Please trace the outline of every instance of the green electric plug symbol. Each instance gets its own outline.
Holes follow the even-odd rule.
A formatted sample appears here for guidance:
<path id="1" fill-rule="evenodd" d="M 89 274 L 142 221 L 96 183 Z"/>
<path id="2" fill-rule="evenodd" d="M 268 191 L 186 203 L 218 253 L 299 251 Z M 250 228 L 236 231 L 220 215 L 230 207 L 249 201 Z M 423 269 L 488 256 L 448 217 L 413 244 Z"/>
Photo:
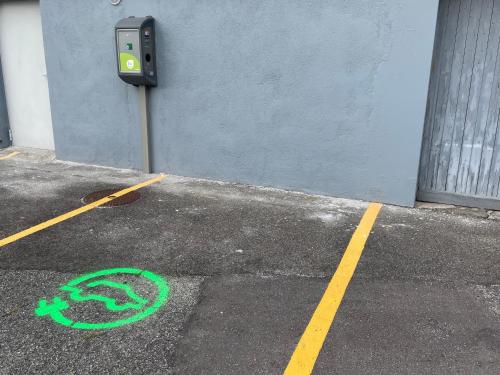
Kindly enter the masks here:
<path id="1" fill-rule="evenodd" d="M 53 320 L 62 325 L 69 326 L 74 322 L 66 317 L 60 312 L 69 308 L 69 304 L 65 301 L 58 297 L 54 297 L 51 304 L 47 303 L 47 301 L 43 299 L 39 301 L 39 305 L 35 312 L 37 316 L 42 316 L 49 315 Z"/>
<path id="2" fill-rule="evenodd" d="M 35 314 L 40 317 L 48 316 L 55 322 L 64 326 L 76 329 L 103 329 L 114 328 L 139 321 L 156 312 L 167 300 L 169 293 L 169 286 L 163 278 L 149 271 L 130 268 L 115 268 L 87 274 L 72 280 L 58 289 L 69 294 L 67 299 L 63 299 L 58 296 L 53 298 L 51 303 L 44 299 L 39 300 L 38 306 L 35 310 Z M 115 320 L 103 322 L 74 321 L 66 316 L 62 311 L 69 310 L 74 303 L 83 303 L 92 301 L 100 302 L 108 312 L 119 317 Z M 155 289 L 155 298 L 151 301 L 138 295 L 130 285 L 101 277 L 112 275 L 131 275 L 145 278 Z M 118 303 L 116 299 L 95 293 L 85 294 L 83 288 L 91 289 L 102 286 L 121 292 L 126 295 L 128 301 L 124 303 Z M 134 313 L 131 317 L 130 310 Z M 125 312 L 125 316 L 119 314 Z"/>

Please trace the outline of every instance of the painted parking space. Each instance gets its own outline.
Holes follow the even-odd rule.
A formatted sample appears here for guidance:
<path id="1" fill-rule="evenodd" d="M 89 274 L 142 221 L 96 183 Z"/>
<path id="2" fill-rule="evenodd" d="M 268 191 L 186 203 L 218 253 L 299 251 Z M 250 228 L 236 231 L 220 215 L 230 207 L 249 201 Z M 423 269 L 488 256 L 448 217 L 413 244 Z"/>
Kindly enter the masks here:
<path id="1" fill-rule="evenodd" d="M 0 154 L 0 161 L 5 160 L 11 159 L 12 158 L 20 154 L 20 152 L 18 151 L 12 151 L 14 152 L 10 152 L 4 155 L 5 154 Z"/>
<path id="2" fill-rule="evenodd" d="M 140 183 L 152 178 L 152 176 L 141 176 L 133 171 L 120 171 L 119 178 L 112 176 L 106 177 L 108 173 L 99 169 L 95 169 L 92 178 L 87 178 L 77 172 L 72 170 L 73 166 L 69 165 L 61 166 L 55 161 L 52 153 L 38 150 L 26 150 L 16 157 L 2 161 L 0 192 L 0 210 L 2 214 L 2 219 L 0 227 L 0 239 L 4 239 L 21 231 L 38 225 L 86 205 L 81 199 L 93 191 L 108 188 L 114 188 L 121 190 Z M 46 168 L 48 164 L 58 168 L 64 167 L 66 173 L 57 173 L 51 168 Z M 116 198 L 112 201 L 121 200 Z M 147 192 L 143 193 L 147 196 Z"/>
<path id="3" fill-rule="evenodd" d="M 103 209 L 93 209 L 9 243 L 0 249 L 1 342 L 8 343 L 0 348 L 4 373 L 78 373 L 273 374 L 286 372 L 297 351 L 304 349 L 310 369 L 299 368 L 296 373 L 330 374 L 342 373 L 399 372 L 404 355 L 410 360 L 404 365 L 414 373 L 424 373 L 437 359 L 424 350 L 424 341 L 438 354 L 443 340 L 448 353 L 454 345 L 472 343 L 469 351 L 460 351 L 470 361 L 480 355 L 485 374 L 495 363 L 497 322 L 486 298 L 495 294 L 497 254 L 489 250 L 500 231 L 493 223 L 452 222 L 454 230 L 444 233 L 450 223 L 432 215 L 414 216 L 413 211 L 385 206 L 379 214 L 377 205 L 195 180 L 171 176 L 140 191 L 142 198 L 131 204 Z M 44 162 L 42 167 L 28 163 L 16 183 L 41 175 L 41 170 L 57 179 L 57 194 L 66 197 L 57 208 L 57 216 L 72 209 L 86 193 L 118 185 L 133 186 L 121 171 L 107 170 L 105 174 L 87 167 Z M 1 202 L 0 223 L 10 230 L 18 225 L 14 214 L 17 206 L 30 207 L 36 217 L 50 218 L 52 209 L 36 202 L 44 190 L 33 191 L 30 198 L 1 179 L 0 185 L 8 194 L 10 202 Z M 478 369 L 445 355 L 437 368 Z M 321 310 L 320 329 L 311 331 L 313 347 L 302 341 Z M 464 272 L 457 258 L 466 259 L 474 268 Z M 465 287 L 454 285 L 459 276 L 472 284 Z M 165 283 L 138 276 L 143 273 L 155 275 Z M 445 312 L 457 304 L 465 307 L 451 314 Z M 477 315 L 475 323 L 465 328 L 465 320 Z M 430 235 L 437 232 L 446 242 L 446 246 Z M 413 353 L 422 353 L 428 362 L 422 362 Z M 162 285 L 167 286 L 168 295 L 162 299 Z M 460 338 L 454 341 L 454 332 L 460 332 Z M 144 176 L 134 176 L 141 181 L 149 180 Z M 464 234 L 454 239 L 453 232 Z"/>
<path id="4" fill-rule="evenodd" d="M 103 205 L 111 202 L 116 199 L 126 195 L 129 193 L 150 185 L 161 181 L 165 178 L 164 174 L 154 178 L 153 178 L 136 185 L 115 192 L 111 195 L 106 196 L 91 203 L 89 203 L 83 206 L 31 227 L 19 232 L 6 237 L 0 240 L 0 247 L 4 246 L 35 233 L 77 216 Z"/>
<path id="5" fill-rule="evenodd" d="M 180 337 L 186 316 L 190 315 L 195 305 L 203 279 L 198 277 L 167 277 L 170 290 L 168 302 L 161 306 L 156 312 L 141 320 L 118 328 L 91 330 L 87 329 L 72 329 L 56 323 L 46 316 L 38 317 L 34 311 L 40 299 L 50 297 L 69 281 L 83 275 L 48 271 L 9 271 L 1 270 L 0 275 L 0 291 L 2 295 L 2 311 L 0 335 L 4 340 L 0 350 L 2 361 L 1 372 L 7 374 L 30 373 L 42 373 L 57 374 L 66 373 L 87 374 L 100 373 L 121 374 L 125 373 L 148 374 L 163 374 L 171 367 L 171 351 Z M 105 317 L 112 319 L 117 313 L 105 315 L 104 304 L 96 301 L 81 302 L 74 306 L 70 316 L 83 322 L 94 322 Z M 137 294 L 148 297 L 147 285 L 136 284 L 134 289 Z M 105 292 L 101 289 L 100 295 L 111 296 L 110 291 Z M 113 296 L 119 301 L 120 295 Z"/>
<path id="6" fill-rule="evenodd" d="M 328 334 L 316 363 L 314 374 L 342 373 L 346 374 L 375 373 L 446 374 L 451 373 L 496 374 L 500 359 L 498 305 L 500 291 L 498 287 L 500 255 L 498 251 L 500 226 L 498 222 L 416 210 L 404 210 L 385 205 L 366 244 L 364 252 L 335 320 L 333 328 Z"/>
<path id="7" fill-rule="evenodd" d="M 82 323 L 95 321 L 95 317 L 101 317 L 100 323 L 103 323 L 103 312 L 98 310 L 109 305 L 115 308 L 125 305 L 131 298 L 119 301 L 120 296 L 112 293 L 116 298 L 116 303 L 109 302 L 109 289 L 119 290 L 114 283 L 114 288 L 109 288 L 109 285 L 87 283 L 81 291 L 67 290 L 71 280 L 79 280 L 88 272 L 94 273 L 103 267 L 118 263 L 122 267 L 126 266 L 130 267 L 140 265 L 142 269 L 151 269 L 171 285 L 171 295 L 166 303 L 153 314 L 142 321 L 134 322 L 133 326 L 140 330 L 144 330 L 144 326 L 156 325 L 158 320 L 170 319 L 169 305 L 178 306 L 178 294 L 179 283 L 188 283 L 193 288 L 194 298 L 198 290 L 204 277 L 212 277 L 213 270 L 208 269 L 204 276 L 198 276 L 188 277 L 181 281 L 177 281 L 178 277 L 168 275 L 178 274 L 178 268 L 171 267 L 169 271 L 158 265 L 158 253 L 156 252 L 153 257 L 147 255 L 142 259 L 129 252 L 125 254 L 121 253 L 122 257 L 105 255 L 106 263 L 103 263 L 103 246 L 109 246 L 105 238 L 102 242 L 102 238 L 94 240 L 91 236 L 83 241 L 78 241 L 82 233 L 89 233 L 89 228 L 98 232 L 101 228 L 101 233 L 112 232 L 123 226 L 125 217 L 129 223 L 137 220 L 140 230 L 148 232 L 148 227 L 141 223 L 143 216 L 136 213 L 145 211 L 140 205 L 131 205 L 118 212 L 114 209 L 88 212 L 93 208 L 84 206 L 84 210 L 73 211 L 37 225 L 32 229 L 26 229 L 16 234 L 7 236 L 2 242 L 2 257 L 0 261 L 1 267 L 29 268 L 33 269 L 35 264 L 31 266 L 26 261 L 33 262 L 34 254 L 38 268 L 44 268 L 48 271 L 36 271 L 42 279 L 46 279 L 46 273 L 55 268 L 60 272 L 65 268 L 71 270 L 78 271 L 72 275 L 62 274 L 68 276 L 63 280 L 59 278 L 59 283 L 50 283 L 50 288 L 39 290 L 35 289 L 31 293 L 31 301 L 25 301 L 21 304 L 15 303 L 13 298 L 6 304 L 7 316 L 11 319 L 21 313 L 29 322 L 30 329 L 25 332 L 26 336 L 21 340 L 38 341 L 31 332 L 39 332 L 32 327 L 37 324 L 44 329 L 49 329 L 59 334 L 57 339 L 49 335 L 56 342 L 65 342 L 67 333 L 60 337 L 63 328 L 78 331 Z M 209 221 L 200 220 L 199 211 L 194 207 L 193 202 L 182 202 L 182 196 L 166 194 L 149 194 L 147 198 L 139 202 L 157 205 L 165 200 L 170 200 L 174 197 L 181 200 L 180 205 L 174 205 L 178 208 L 170 207 L 163 207 L 166 216 L 180 216 L 175 212 L 184 211 L 181 220 L 189 220 L 184 223 L 175 223 L 189 231 L 193 230 L 193 224 L 201 223 L 203 227 L 210 225 Z M 249 251 L 248 246 L 241 244 L 246 250 L 235 249 L 234 254 L 237 258 L 242 258 L 243 262 L 236 259 L 236 266 L 243 267 L 261 268 L 258 263 L 254 261 L 256 253 L 249 260 L 245 251 Z M 310 218 L 315 223 L 313 232 L 320 235 L 321 240 L 329 242 L 329 238 L 323 238 L 329 231 L 321 220 L 316 218 Z M 290 354 L 295 337 L 290 337 L 285 339 L 288 344 L 283 346 L 282 361 L 286 361 Z M 50 358 L 54 353 L 55 347 L 49 345 L 46 349 L 37 355 L 37 361 L 43 361 L 42 357 Z M 295 226 L 296 220 L 292 218 L 290 224 L 286 224 L 287 220 L 275 226 L 273 233 L 281 233 L 282 224 Z M 84 305 L 88 303 L 89 310 L 71 312 L 72 305 Z M 357 209 L 352 214 L 352 223 L 345 228 L 354 227 L 359 217 L 357 212 L 363 212 Z M 279 208 L 272 218 L 265 221 L 275 222 L 280 220 L 282 209 Z M 12 271 L 6 270 L 2 277 L 8 279 L 16 276 L 19 271 Z M 296 315 L 296 322 L 306 321 L 309 311 Z M 108 286 L 108 291 L 100 291 L 103 293 L 90 293 L 89 289 Z M 195 206 L 205 206 L 209 203 L 220 203 L 210 199 L 202 199 L 201 205 L 199 201 Z M 135 328 L 131 326 L 116 328 L 116 332 L 104 334 L 113 336 L 124 329 L 131 330 Z M 230 209 L 230 216 L 237 214 L 241 217 L 241 210 Z M 344 238 L 339 241 L 344 247 L 349 235 L 346 230 Z M 85 251 L 80 247 L 74 247 L 70 245 L 75 239 L 79 246 L 84 244 Z M 183 251 L 177 251 L 172 254 L 177 258 L 183 255 Z M 165 335 L 170 336 L 177 334 L 178 327 Z M 146 292 L 139 286 L 136 290 L 141 291 L 136 295 L 142 295 Z M 101 342 L 100 345 L 108 350 L 108 342 Z M 254 212 L 250 212 L 246 220 L 251 221 Z M 296 244 L 296 238 L 291 238 L 288 243 Z M 94 297 L 84 301 L 80 300 L 90 295 Z M 298 323 L 294 328 L 298 330 L 303 329 Z M 280 261 L 281 256 L 276 255 L 274 261 Z M 249 222 L 245 227 L 257 227 Z M 72 333 L 71 335 L 86 335 L 83 333 Z M 164 370 L 166 366 L 159 366 L 158 370 Z M 221 211 L 227 210 L 227 207 L 219 207 Z M 91 254 L 81 254 L 88 249 Z M 19 339 L 10 340 L 14 345 Z M 301 301 L 297 299 L 298 306 L 303 305 Z M 189 308 L 194 310 L 195 306 L 185 306 Z M 273 235 L 268 238 L 274 242 Z M 149 249 L 156 247 L 149 244 Z M 36 277 L 31 273 L 30 278 Z M 82 256 L 86 261 L 82 263 Z M 190 266 L 197 266 L 196 262 Z M 191 250 L 188 244 L 187 251 Z M 205 266 L 213 267 L 215 264 Z M 148 193 L 154 193 L 155 189 Z M 100 333 L 95 337 L 101 337 Z M 97 360 L 102 366 L 101 360 Z M 102 229 L 103 224 L 107 227 Z M 216 232 L 216 237 L 220 236 Z M 22 306 L 20 311 L 18 306 Z M 166 255 L 171 259 L 168 253 Z M 76 317 L 80 314 L 80 318 Z"/>
<path id="8" fill-rule="evenodd" d="M 336 314 L 348 286 L 353 276 L 372 228 L 382 207 L 380 204 L 372 203 L 368 207 L 351 239 L 334 275 L 328 285 L 321 300 L 318 305 L 299 342 L 289 362 L 285 371 L 285 375 L 304 375 L 312 373 L 317 358 L 321 350 L 326 337 L 330 330 Z"/>
<path id="9" fill-rule="evenodd" d="M 371 204 L 365 213 L 349 244 L 336 272 L 302 337 L 285 371 L 286 374 L 304 374 L 311 373 L 326 336 L 330 328 L 345 291 L 354 272 L 371 229 L 381 208 L 380 204 Z M 148 271 L 144 271 L 128 268 L 107 269 L 79 277 L 60 287 L 60 291 L 72 292 L 68 295 L 71 300 L 79 302 L 94 301 L 103 302 L 107 310 L 115 312 L 133 309 L 140 310 L 148 301 L 138 296 L 128 285 L 105 279 L 96 281 L 86 285 L 92 287 L 97 283 L 126 290 L 127 297 L 132 298 L 134 302 L 118 305 L 115 299 L 93 293 L 85 298 L 79 294 L 83 291 L 77 286 L 83 281 L 105 275 L 122 274 L 146 275 L 158 288 L 156 299 L 145 311 L 108 322 L 91 323 L 72 320 L 65 315 L 64 310 L 70 309 L 70 304 L 59 297 L 55 297 L 49 302 L 45 299 L 40 300 L 35 312 L 38 317 L 49 316 L 55 323 L 74 329 L 102 329 L 115 328 L 141 320 L 160 308 L 167 301 L 169 289 L 162 277 Z M 32 234 L 38 232 L 108 203 L 129 193 L 163 180 L 165 176 L 161 175 L 154 178 L 128 188 L 120 190 L 79 208 L 0 240 L 0 247 L 7 245 Z"/>

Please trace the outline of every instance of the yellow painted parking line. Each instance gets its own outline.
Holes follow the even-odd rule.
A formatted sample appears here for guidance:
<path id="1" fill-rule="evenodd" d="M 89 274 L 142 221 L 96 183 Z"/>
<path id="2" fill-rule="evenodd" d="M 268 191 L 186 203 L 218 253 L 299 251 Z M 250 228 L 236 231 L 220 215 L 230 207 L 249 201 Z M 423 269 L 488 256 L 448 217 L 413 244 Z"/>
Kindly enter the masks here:
<path id="1" fill-rule="evenodd" d="M 41 223 L 32 227 L 0 240 L 0 247 L 7 245 L 20 239 L 64 221 L 79 215 L 111 201 L 128 193 L 161 181 L 166 177 L 163 174 L 162 175 L 130 187 L 119 191 L 113 194 L 81 207 L 49 220 Z"/>
<path id="2" fill-rule="evenodd" d="M 21 153 L 22 152 L 16 151 L 12 152 L 11 153 L 4 156 L 0 156 L 0 160 L 6 160 L 11 158 Z"/>
<path id="3" fill-rule="evenodd" d="M 382 205 L 377 203 L 371 203 L 365 212 L 347 247 L 339 265 L 300 340 L 292 356 L 284 373 L 286 375 L 306 375 L 311 374 L 317 358 L 336 315 L 348 285 L 354 273 L 372 228 L 381 209 Z"/>

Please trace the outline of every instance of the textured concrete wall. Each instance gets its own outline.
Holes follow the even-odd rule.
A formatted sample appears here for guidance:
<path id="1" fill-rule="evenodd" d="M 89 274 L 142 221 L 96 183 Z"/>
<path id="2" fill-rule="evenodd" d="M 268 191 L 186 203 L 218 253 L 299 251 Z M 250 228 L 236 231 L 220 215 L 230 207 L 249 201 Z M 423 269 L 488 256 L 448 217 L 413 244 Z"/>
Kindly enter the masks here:
<path id="1" fill-rule="evenodd" d="M 413 205 L 433 43 L 438 0 L 252 0 L 162 0 L 124 1 L 116 8 L 107 1 L 88 1 L 42 0 L 42 13 L 57 156 L 62 159 L 125 167 L 140 167 L 140 141 L 138 124 L 137 89 L 121 82 L 116 75 L 113 26 L 121 17 L 152 15 L 157 18 L 159 86 L 151 91 L 151 103 L 154 170 L 176 174 L 288 188 L 332 195 Z"/>

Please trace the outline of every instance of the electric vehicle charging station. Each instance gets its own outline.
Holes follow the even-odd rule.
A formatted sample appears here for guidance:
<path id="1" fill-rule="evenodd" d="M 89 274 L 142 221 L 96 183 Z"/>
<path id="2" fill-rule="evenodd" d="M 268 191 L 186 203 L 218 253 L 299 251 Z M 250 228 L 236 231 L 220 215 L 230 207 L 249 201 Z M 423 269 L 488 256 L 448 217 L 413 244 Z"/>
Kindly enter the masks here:
<path id="1" fill-rule="evenodd" d="M 115 27 L 118 69 L 118 74 L 121 79 L 127 83 L 139 86 L 157 86 L 156 65 L 155 36 L 154 18 L 150 16 L 146 17 L 131 17 L 120 20 Z"/>
<path id="2" fill-rule="evenodd" d="M 152 16 L 142 17 L 132 17 L 121 19 L 115 26 L 115 35 L 118 76 L 125 82 L 133 85 L 139 87 L 139 103 L 141 123 L 141 132 L 143 155 L 143 171 L 147 173 L 151 173 L 149 130 L 149 87 L 155 87 L 157 83 L 155 36 L 155 21 Z"/>

